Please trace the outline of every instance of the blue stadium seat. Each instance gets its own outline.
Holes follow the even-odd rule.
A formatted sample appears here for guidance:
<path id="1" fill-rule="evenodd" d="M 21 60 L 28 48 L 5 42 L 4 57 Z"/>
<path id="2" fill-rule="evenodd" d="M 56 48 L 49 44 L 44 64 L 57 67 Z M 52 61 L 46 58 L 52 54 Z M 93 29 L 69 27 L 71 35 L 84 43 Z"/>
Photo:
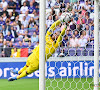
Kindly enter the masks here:
<path id="1" fill-rule="evenodd" d="M 23 39 L 21 38 L 15 38 L 15 42 L 23 41 Z"/>
<path id="2" fill-rule="evenodd" d="M 69 48 L 69 55 L 72 56 L 76 56 L 76 48 Z"/>

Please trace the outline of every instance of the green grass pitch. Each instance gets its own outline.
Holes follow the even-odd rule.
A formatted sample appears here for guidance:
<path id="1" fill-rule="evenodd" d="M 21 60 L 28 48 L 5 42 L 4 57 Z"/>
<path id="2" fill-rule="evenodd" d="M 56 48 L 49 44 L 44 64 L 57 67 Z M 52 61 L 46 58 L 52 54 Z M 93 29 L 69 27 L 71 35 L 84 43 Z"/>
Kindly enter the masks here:
<path id="1" fill-rule="evenodd" d="M 56 80 L 52 79 L 46 79 L 46 90 L 93 90 L 93 78 L 61 78 L 63 79 L 59 78 L 61 79 L 54 79 Z M 0 79 L 0 90 L 39 90 L 39 79 L 22 79 L 11 82 L 8 82 L 7 79 Z"/>

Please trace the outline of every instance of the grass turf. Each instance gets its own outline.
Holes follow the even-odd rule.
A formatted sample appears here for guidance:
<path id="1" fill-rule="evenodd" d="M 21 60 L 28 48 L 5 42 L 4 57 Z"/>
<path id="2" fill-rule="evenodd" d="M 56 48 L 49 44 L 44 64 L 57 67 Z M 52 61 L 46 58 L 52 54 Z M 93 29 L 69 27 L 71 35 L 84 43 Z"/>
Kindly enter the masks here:
<path id="1" fill-rule="evenodd" d="M 91 78 L 65 78 L 61 79 L 61 78 L 59 79 L 54 79 L 56 80 L 52 79 L 46 79 L 46 90 L 93 90 L 93 79 Z M 39 79 L 22 79 L 11 82 L 8 82 L 7 79 L 0 79 L 0 90 L 39 90 Z"/>

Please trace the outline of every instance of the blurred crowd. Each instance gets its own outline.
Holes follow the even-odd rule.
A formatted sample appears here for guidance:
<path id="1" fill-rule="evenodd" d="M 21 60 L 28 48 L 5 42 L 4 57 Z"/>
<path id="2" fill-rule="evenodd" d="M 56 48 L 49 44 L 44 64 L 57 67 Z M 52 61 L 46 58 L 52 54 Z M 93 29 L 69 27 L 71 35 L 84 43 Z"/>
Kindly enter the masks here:
<path id="1" fill-rule="evenodd" d="M 29 56 L 32 51 L 39 43 L 39 0 L 0 0 L 0 56 L 3 57 L 10 57 L 11 55 L 12 54 L 6 55 L 8 49 L 11 53 L 11 49 L 14 48 L 16 50 L 15 48 L 26 48 L 30 49 L 28 50 Z M 94 1 L 92 0 L 46 0 L 46 32 L 50 26 L 56 21 L 58 20 L 63 12 L 71 12 L 73 15 L 73 19 L 69 25 L 68 24 L 67 29 L 63 38 L 62 43 L 61 45 L 53 56 L 57 56 L 61 57 L 65 56 L 66 47 L 67 48 L 74 48 L 76 51 L 76 48 L 89 48 L 93 47 L 94 43 Z M 64 25 L 63 23 L 58 26 L 57 26 L 55 31 L 54 32 L 60 31 L 63 29 Z"/>

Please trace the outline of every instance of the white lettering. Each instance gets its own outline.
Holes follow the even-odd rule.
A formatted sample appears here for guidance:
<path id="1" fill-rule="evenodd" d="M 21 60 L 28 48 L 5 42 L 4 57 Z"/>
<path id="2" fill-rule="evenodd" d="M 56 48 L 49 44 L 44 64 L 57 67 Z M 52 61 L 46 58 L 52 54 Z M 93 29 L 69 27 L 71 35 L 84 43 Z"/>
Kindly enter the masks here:
<path id="1" fill-rule="evenodd" d="M 66 71 L 66 67 L 61 67 L 60 69 L 61 71 L 59 73 L 60 76 L 67 76 Z"/>
<path id="2" fill-rule="evenodd" d="M 79 68 L 80 67 L 73 67 L 73 76 L 76 76 L 78 72 L 77 72 Z"/>
<path id="3" fill-rule="evenodd" d="M 92 76 L 93 75 L 92 71 L 94 70 L 94 66 L 90 66 L 92 67 L 89 67 L 89 75 Z"/>
<path id="4" fill-rule="evenodd" d="M 48 74 L 49 77 L 51 77 L 55 76 L 55 72 L 53 71 L 55 68 L 56 67 L 51 67 L 47 70 L 51 73 Z"/>
<path id="5" fill-rule="evenodd" d="M 83 62 L 80 62 L 80 76 L 83 76 Z"/>
<path id="6" fill-rule="evenodd" d="M 68 63 L 68 76 L 71 76 L 72 75 L 71 64 L 72 63 Z"/>
<path id="7" fill-rule="evenodd" d="M 85 67 L 84 71 L 84 75 L 87 76 L 88 74 L 88 63 L 85 63 L 84 67 Z"/>
<path id="8" fill-rule="evenodd" d="M 39 70 L 35 71 L 35 74 L 38 78 L 39 76 L 39 71 L 37 71 Z"/>
<path id="9" fill-rule="evenodd" d="M 8 68 L 4 68 L 4 77 L 7 77 L 7 71 L 11 70 Z"/>
<path id="10" fill-rule="evenodd" d="M 1 68 L 0 69 L 0 78 L 2 76 L 3 72 Z"/>
<path id="11" fill-rule="evenodd" d="M 33 73 L 32 73 L 27 76 L 28 77 L 32 77 L 33 75 Z"/>

